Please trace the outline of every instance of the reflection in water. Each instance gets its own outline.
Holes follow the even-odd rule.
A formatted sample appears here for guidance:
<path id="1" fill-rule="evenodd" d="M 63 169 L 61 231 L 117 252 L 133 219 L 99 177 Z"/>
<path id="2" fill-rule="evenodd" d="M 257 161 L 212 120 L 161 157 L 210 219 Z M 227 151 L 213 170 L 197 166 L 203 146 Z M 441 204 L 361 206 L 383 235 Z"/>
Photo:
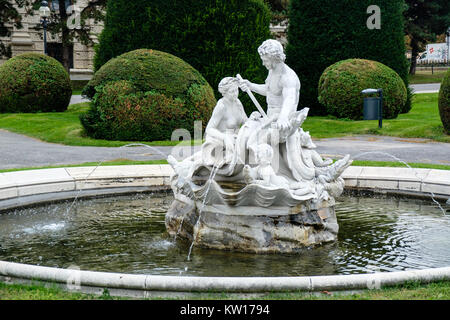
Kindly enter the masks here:
<path id="1" fill-rule="evenodd" d="M 337 200 L 336 211 L 340 227 L 337 243 L 311 249 L 305 249 L 302 253 L 293 255 L 260 255 L 193 248 L 196 252 L 188 262 L 186 258 L 190 243 L 171 239 L 165 231 L 164 215 L 173 200 L 172 196 L 161 194 L 139 195 L 78 201 L 68 214 L 67 209 L 71 202 L 15 211 L 0 215 L 0 260 L 64 268 L 75 265 L 85 270 L 171 275 L 236 276 L 290 276 L 361 273 L 374 271 L 389 271 L 449 266 L 450 262 L 450 219 L 431 203 L 417 200 L 400 200 L 392 198 L 360 197 L 345 196 Z"/>

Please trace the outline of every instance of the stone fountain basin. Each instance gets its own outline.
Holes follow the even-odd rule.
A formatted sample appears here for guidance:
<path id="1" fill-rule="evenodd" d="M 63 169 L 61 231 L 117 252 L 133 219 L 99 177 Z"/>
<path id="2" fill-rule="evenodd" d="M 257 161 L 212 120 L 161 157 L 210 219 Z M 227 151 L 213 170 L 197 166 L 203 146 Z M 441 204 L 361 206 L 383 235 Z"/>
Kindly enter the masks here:
<path id="1" fill-rule="evenodd" d="M 109 288 L 111 294 L 145 297 L 177 292 L 208 291 L 228 292 L 307 291 L 364 289 L 387 285 L 399 284 L 409 281 L 430 282 L 450 279 L 450 267 L 408 271 L 352 275 L 297 277 L 190 277 L 139 275 L 59 269 L 0 261 L 0 282 L 24 282 L 35 280 L 60 284 L 70 290 L 79 290 L 86 292 L 102 293 L 104 288 Z M 153 191 L 170 189 L 169 182 L 172 171 L 170 165 L 138 165 L 136 166 L 118 166 L 63 168 L 0 173 L 0 212 L 14 208 L 70 199 L 106 195 Z M 436 200 L 447 201 L 450 197 L 450 171 L 430 169 L 359 167 L 354 166 L 347 169 L 342 176 L 346 183 L 346 189 L 360 190 L 388 194 L 399 194 L 429 199 L 432 193 Z"/>

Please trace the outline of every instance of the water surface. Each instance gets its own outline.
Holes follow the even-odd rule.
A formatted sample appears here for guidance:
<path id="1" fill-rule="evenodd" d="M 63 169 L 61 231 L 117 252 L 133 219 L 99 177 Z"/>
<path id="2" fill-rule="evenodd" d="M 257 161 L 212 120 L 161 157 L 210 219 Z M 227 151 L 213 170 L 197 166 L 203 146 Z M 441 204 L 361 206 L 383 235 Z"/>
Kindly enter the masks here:
<path id="1" fill-rule="evenodd" d="M 445 214 L 431 202 L 416 200 L 402 200 L 391 198 L 345 196 L 337 199 L 336 212 L 340 228 L 337 243 L 307 250 L 299 254 L 259 255 L 194 248 L 189 262 L 187 258 L 190 243 L 171 239 L 165 230 L 164 215 L 173 200 L 172 195 L 160 194 L 139 194 L 131 196 L 119 196 L 78 201 L 68 213 L 71 202 L 13 211 L 0 215 L 0 260 L 62 268 L 77 266 L 83 270 L 162 275 L 239 276 L 285 276 L 351 274 L 377 271 L 395 271 L 450 266 L 450 216 Z"/>

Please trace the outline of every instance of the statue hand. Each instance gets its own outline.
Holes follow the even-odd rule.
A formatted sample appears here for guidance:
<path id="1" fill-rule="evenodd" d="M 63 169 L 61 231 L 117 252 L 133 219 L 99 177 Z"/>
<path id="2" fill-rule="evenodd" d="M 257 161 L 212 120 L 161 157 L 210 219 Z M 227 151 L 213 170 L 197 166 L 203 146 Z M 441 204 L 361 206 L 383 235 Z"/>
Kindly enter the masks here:
<path id="1" fill-rule="evenodd" d="M 234 150 L 235 140 L 235 136 L 233 135 L 226 135 L 224 139 L 225 147 L 228 150 Z"/>
<path id="2" fill-rule="evenodd" d="M 241 90 L 246 92 L 247 91 L 252 90 L 250 89 L 251 83 L 251 82 L 245 79 L 240 79 L 238 83 L 239 87 Z"/>
<path id="3" fill-rule="evenodd" d="M 279 118 L 277 122 L 277 126 L 279 130 L 284 131 L 282 130 L 286 130 L 290 127 L 290 123 L 289 120 L 281 118 Z"/>
<path id="4" fill-rule="evenodd" d="M 257 120 L 263 117 L 262 116 L 258 111 L 257 111 L 256 111 L 252 112 L 252 113 L 249 118 L 251 119 L 249 120 Z"/>

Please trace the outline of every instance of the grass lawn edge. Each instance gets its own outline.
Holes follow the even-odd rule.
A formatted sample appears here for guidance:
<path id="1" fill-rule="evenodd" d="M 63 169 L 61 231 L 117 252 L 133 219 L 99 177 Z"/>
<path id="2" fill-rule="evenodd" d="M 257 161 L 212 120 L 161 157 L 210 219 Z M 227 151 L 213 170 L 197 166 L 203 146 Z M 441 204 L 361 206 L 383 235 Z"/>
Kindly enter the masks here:
<path id="1" fill-rule="evenodd" d="M 253 296 L 223 293 L 186 293 L 175 297 L 155 296 L 151 298 L 142 299 L 125 296 L 111 296 L 109 291 L 106 287 L 101 294 L 91 294 L 66 290 L 54 283 L 44 283 L 37 281 L 30 284 L 13 284 L 0 282 L 0 300 L 237 300 L 264 300 L 268 301 L 272 300 L 419 300 L 450 300 L 450 281 L 439 281 L 430 283 L 408 282 L 398 285 L 376 289 L 357 290 L 352 292 L 342 291 L 336 291 L 330 292 L 326 291 L 314 292 L 299 291 L 285 292 L 269 292 L 260 294 Z"/>

